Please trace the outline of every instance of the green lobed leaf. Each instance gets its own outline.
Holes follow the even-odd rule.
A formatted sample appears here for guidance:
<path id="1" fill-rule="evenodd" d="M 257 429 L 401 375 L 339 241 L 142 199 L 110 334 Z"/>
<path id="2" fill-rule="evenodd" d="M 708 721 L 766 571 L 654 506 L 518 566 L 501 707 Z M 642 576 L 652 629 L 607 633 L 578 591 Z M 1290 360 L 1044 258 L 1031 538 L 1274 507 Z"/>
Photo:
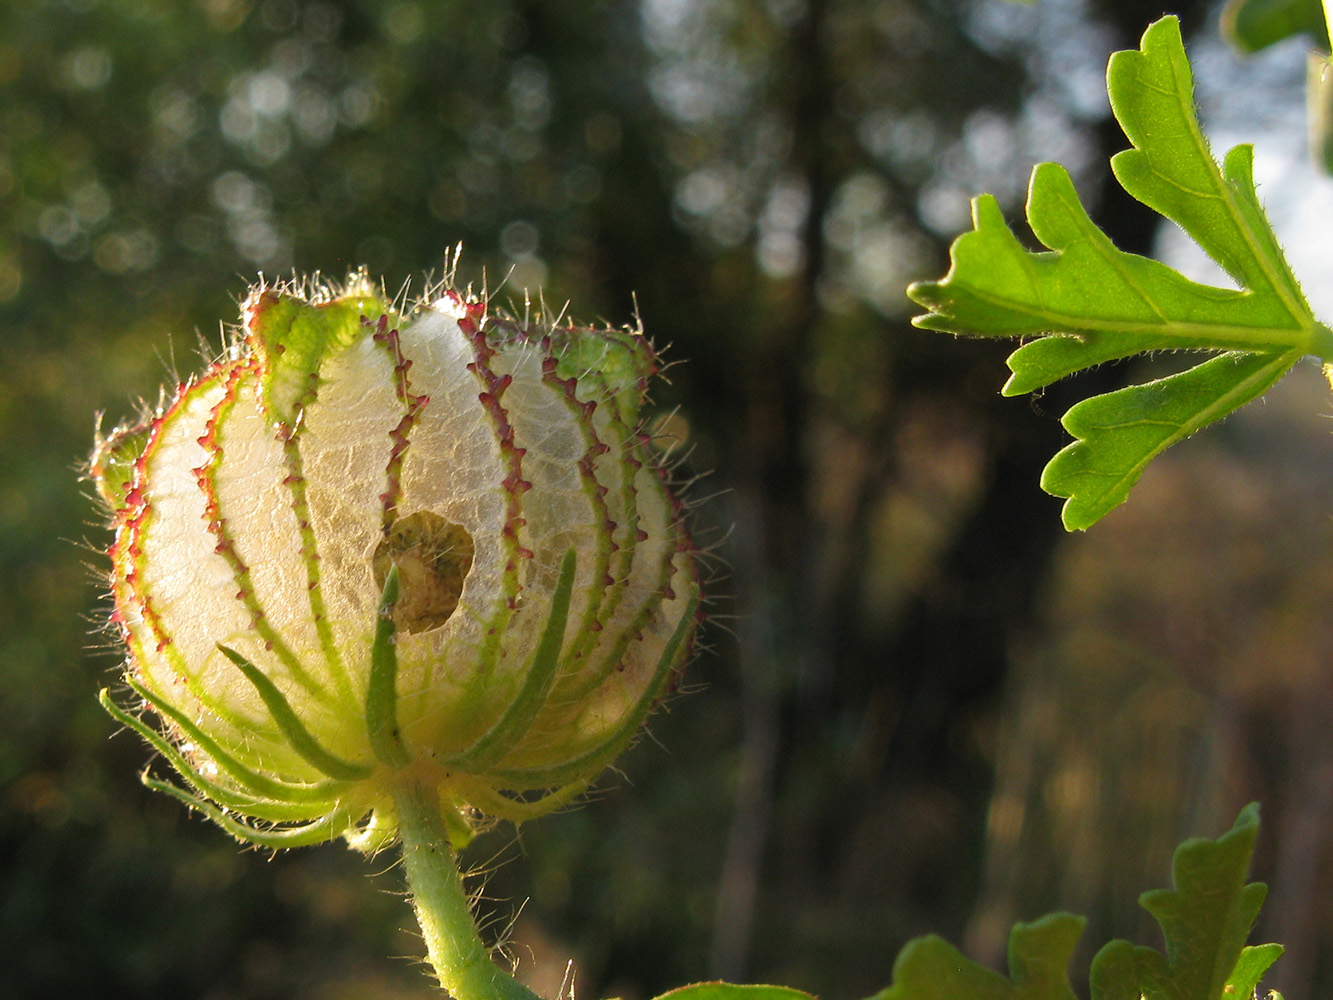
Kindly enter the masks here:
<path id="1" fill-rule="evenodd" d="M 1283 946 L 1275 943 L 1245 947 L 1224 989 L 1225 997 L 1237 1000 L 1252 1000 L 1257 994 L 1258 982 L 1272 965 L 1284 952 Z"/>
<path id="2" fill-rule="evenodd" d="M 1106 945 L 1093 960 L 1090 979 L 1093 1000 L 1222 1000 L 1229 985 L 1253 992 L 1259 978 L 1281 951 L 1279 946 L 1244 947 L 1266 893 L 1264 884 L 1246 882 L 1259 825 L 1258 806 L 1252 804 L 1242 811 L 1231 831 L 1216 840 L 1188 840 L 1177 849 L 1173 862 L 1173 889 L 1146 892 L 1139 902 L 1157 920 L 1165 937 L 1166 953 L 1116 940 Z"/>
<path id="3" fill-rule="evenodd" d="M 1166 953 L 1120 941 L 1109 942 L 1093 959 L 1090 980 L 1092 1000 L 1250 1000 L 1261 978 L 1283 950 L 1279 945 L 1244 946 L 1266 892 L 1264 885 L 1246 882 L 1259 825 L 1258 806 L 1253 804 L 1243 809 L 1232 829 L 1217 840 L 1189 839 L 1176 850 L 1173 861 L 1173 889 L 1145 892 L 1139 900 L 1164 930 Z M 895 961 L 892 984 L 868 1000 L 1075 1000 L 1066 971 L 1085 923 L 1081 918 L 1059 912 L 1029 924 L 1014 925 L 1008 948 L 1009 977 L 982 967 L 936 935 L 910 940 Z"/>
<path id="4" fill-rule="evenodd" d="M 1170 17 L 1154 22 L 1143 35 L 1140 49 L 1115 52 L 1107 67 L 1107 87 L 1112 109 L 1134 148 L 1117 153 L 1110 162 L 1116 179 L 1132 196 L 1177 223 L 1238 282 L 1251 291 L 1274 293 L 1290 315 L 1288 322 L 1296 330 L 1311 325 L 1310 312 L 1258 201 L 1252 174 L 1252 146 L 1239 144 L 1227 153 L 1220 171 L 1197 121 L 1193 99 L 1193 82 L 1177 19 Z"/>
<path id="5" fill-rule="evenodd" d="M 1226 353 L 1175 375 L 1090 398 L 1070 408 L 1061 422 L 1077 439 L 1055 455 L 1043 472 L 1042 487 L 1048 492 L 1069 497 L 1061 516 L 1069 530 L 1084 530 L 1124 500 L 1150 460 L 1187 435 L 1262 395 L 1301 358 L 1301 350 L 1284 353 Z"/>
<path id="6" fill-rule="evenodd" d="M 1076 1000 L 1065 972 L 1086 921 L 1070 914 L 1056 913 L 1029 924 L 1017 923 L 1010 934 L 1008 953 L 1010 974 L 1008 978 L 968 959 L 953 946 L 935 935 L 914 939 L 903 948 L 894 965 L 892 985 L 869 1000 Z"/>
<path id="7" fill-rule="evenodd" d="M 1262 349 L 1309 340 L 1309 331 L 1280 298 L 1209 286 L 1191 281 L 1158 261 L 1119 251 L 1087 215 L 1063 166 L 1047 163 L 1034 169 L 1028 203 L 1028 216 L 1035 234 L 1053 253 L 1028 253 L 1005 224 L 997 202 L 983 195 L 974 203 L 974 231 L 958 238 L 953 249 L 954 267 L 943 282 L 914 284 L 911 297 L 933 311 L 914 322 L 924 328 L 992 336 L 1024 336 L 1056 331 L 1083 336 L 1054 338 L 1066 357 L 1055 366 L 1044 356 L 1040 367 L 1031 360 L 1042 340 L 1020 347 L 1021 362 L 1011 366 L 1020 382 L 1005 389 L 1008 394 L 1029 391 L 1090 365 L 1150 350 L 1178 348 Z"/>
<path id="8" fill-rule="evenodd" d="M 1328 48 L 1327 30 L 1321 0 L 1228 0 L 1223 9 L 1220 28 L 1224 37 L 1239 50 L 1249 53 L 1255 52 L 1299 33 L 1310 34 L 1316 43 Z"/>
<path id="9" fill-rule="evenodd" d="M 761 985 L 739 985 L 720 982 L 704 982 L 677 988 L 659 996 L 656 1000 L 815 1000 L 810 994 L 788 987 Z"/>
<path id="10" fill-rule="evenodd" d="M 1307 353 L 1333 358 L 1333 332 L 1316 321 L 1266 219 L 1254 188 L 1251 147 L 1233 147 L 1219 168 L 1200 129 L 1193 105 L 1193 84 L 1176 17 L 1164 17 L 1146 30 L 1140 49 L 1115 53 L 1108 67 L 1108 91 L 1113 109 L 1133 146 L 1112 158 L 1113 173 L 1128 193 L 1180 226 L 1242 286 L 1221 288 L 1194 282 L 1157 261 L 1118 250 L 1087 214 L 1065 169 L 1046 163 L 1033 170 L 1026 210 L 1032 232 L 1048 250 L 1028 252 L 1009 229 L 994 198 L 983 194 L 973 204 L 974 229 L 954 241 L 949 272 L 941 281 L 912 284 L 908 295 L 930 311 L 913 321 L 922 328 L 982 336 L 1041 338 L 1020 346 L 1008 360 L 1013 375 L 1003 390 L 1007 396 L 1033 391 L 1071 374 L 1105 362 L 1161 350 L 1225 351 L 1176 376 L 1091 399 L 1070 409 L 1062 422 L 1077 440 L 1048 465 L 1041 484 L 1049 493 L 1068 498 L 1063 518 L 1070 531 L 1088 527 L 1120 503 L 1151 460 L 1171 445 L 1259 396 Z"/>

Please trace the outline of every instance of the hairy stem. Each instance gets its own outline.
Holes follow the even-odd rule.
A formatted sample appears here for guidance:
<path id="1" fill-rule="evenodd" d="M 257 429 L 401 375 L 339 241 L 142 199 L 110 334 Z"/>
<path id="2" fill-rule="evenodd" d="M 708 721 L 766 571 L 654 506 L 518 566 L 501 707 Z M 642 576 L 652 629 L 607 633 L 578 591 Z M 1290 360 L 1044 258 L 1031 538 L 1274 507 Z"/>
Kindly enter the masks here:
<path id="1" fill-rule="evenodd" d="M 409 891 L 427 949 L 427 954 L 441 985 L 454 1000 L 538 1000 L 537 996 L 495 965 L 478 932 L 434 790 L 406 781 L 395 793 Z"/>

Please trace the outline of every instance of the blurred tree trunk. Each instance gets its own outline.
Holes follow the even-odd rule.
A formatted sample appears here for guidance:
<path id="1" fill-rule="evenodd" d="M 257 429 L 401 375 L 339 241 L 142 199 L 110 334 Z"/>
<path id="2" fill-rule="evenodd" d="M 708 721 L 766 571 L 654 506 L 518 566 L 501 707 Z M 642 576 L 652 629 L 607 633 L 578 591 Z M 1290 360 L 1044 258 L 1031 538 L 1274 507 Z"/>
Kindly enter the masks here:
<path id="1" fill-rule="evenodd" d="M 809 662 L 825 648 L 828 607 L 815 587 L 822 531 L 808 509 L 811 342 L 819 322 L 818 285 L 824 270 L 823 227 L 832 187 L 828 162 L 835 139 L 828 127 L 835 114 L 825 35 L 828 0 L 810 0 L 785 39 L 774 75 L 781 82 L 778 103 L 786 108 L 791 125 L 789 169 L 806 189 L 807 210 L 800 232 L 803 261 L 796 275 L 784 283 L 776 320 L 760 333 L 757 351 L 739 378 L 745 413 L 732 468 L 737 478 L 735 555 L 740 617 L 738 646 L 743 743 L 732 819 L 721 871 L 714 924 L 711 975 L 730 981 L 745 980 L 773 813 L 782 724 L 780 693 L 804 676 L 826 670 Z"/>
<path id="2" fill-rule="evenodd" d="M 1043 585 L 1062 537 L 1058 501 L 1038 490 L 1041 469 L 1066 439 L 1054 418 L 1076 400 L 1124 384 L 1114 365 L 1054 387 L 1039 402 L 1043 421 L 1034 421 L 1032 403 L 998 397 L 1007 345 L 949 342 L 935 334 L 894 329 L 895 361 L 881 392 L 890 402 L 877 422 L 848 432 L 864 462 L 847 468 L 849 502 L 837 520 L 820 515 L 811 453 L 829 420 L 811 390 L 812 343 L 830 320 L 819 300 L 830 174 L 849 171 L 845 140 L 835 134 L 837 74 L 822 43 L 833 4 L 813 2 L 787 38 L 784 101 L 794 125 L 793 159 L 811 193 L 804 268 L 785 293 L 780 319 L 763 330 L 757 360 L 739 379 L 746 420 L 728 466 L 735 472 L 736 535 L 731 551 L 740 604 L 737 631 L 744 746 L 714 930 L 714 974 L 734 979 L 781 961 L 751 936 L 757 909 L 768 917 L 832 898 L 884 932 L 962 934 L 982 886 L 982 843 L 993 784 L 993 752 L 985 745 L 999 713 L 1014 644 L 1036 627 Z M 894 617 L 890 628 L 864 600 L 871 557 L 870 530 L 886 495 L 904 487 L 898 432 L 927 399 L 958 415 L 980 445 L 979 486 L 933 561 L 924 586 Z M 1091 210 L 1119 247 L 1150 254 L 1156 217 L 1108 182 Z M 1137 5 L 1107 11 L 1122 48 L 1134 44 L 1148 21 Z M 1127 144 L 1110 118 L 1096 131 L 1098 165 Z M 820 775 L 820 791 L 778 787 L 777 776 Z M 816 795 L 821 809 L 793 812 L 774 797 Z M 1193 23 L 1205 5 L 1200 3 L 1180 12 Z"/>

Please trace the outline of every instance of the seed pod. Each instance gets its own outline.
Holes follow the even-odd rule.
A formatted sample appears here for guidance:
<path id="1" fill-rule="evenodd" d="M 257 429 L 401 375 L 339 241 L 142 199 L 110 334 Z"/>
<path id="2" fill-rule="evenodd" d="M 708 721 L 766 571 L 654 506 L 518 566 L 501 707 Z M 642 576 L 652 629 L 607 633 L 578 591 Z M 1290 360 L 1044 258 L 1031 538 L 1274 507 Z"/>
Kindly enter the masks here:
<path id="1" fill-rule="evenodd" d="M 699 613 L 694 551 L 658 459 L 640 424 L 656 356 L 640 333 L 518 323 L 448 289 L 401 313 L 360 277 L 344 288 L 256 287 L 243 305 L 243 323 L 225 357 L 186 383 L 150 418 L 99 439 L 90 471 L 114 518 L 112 617 L 128 649 L 126 681 L 162 728 L 102 697 L 107 709 L 150 741 L 180 773 L 187 787 L 144 779 L 206 813 L 238 837 L 279 846 L 346 836 L 353 845 L 372 849 L 393 834 L 392 789 L 406 776 L 438 786 L 442 809 L 461 838 L 480 814 L 519 821 L 555 808 L 581 792 L 632 739 L 690 653 Z"/>

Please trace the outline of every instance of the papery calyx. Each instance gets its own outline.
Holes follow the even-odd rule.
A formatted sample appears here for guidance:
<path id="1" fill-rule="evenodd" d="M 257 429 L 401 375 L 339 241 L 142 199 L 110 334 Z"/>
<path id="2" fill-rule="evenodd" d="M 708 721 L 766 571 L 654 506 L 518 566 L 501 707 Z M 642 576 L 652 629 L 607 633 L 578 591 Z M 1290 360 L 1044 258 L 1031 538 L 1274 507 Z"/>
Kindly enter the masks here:
<path id="1" fill-rule="evenodd" d="M 151 741 L 183 777 L 186 787 L 145 779 L 207 813 L 238 837 L 281 846 L 344 836 L 371 848 L 393 832 L 392 789 L 406 777 L 438 787 L 442 809 L 462 837 L 478 814 L 520 820 L 556 807 L 583 790 L 631 740 L 688 659 L 700 613 L 695 553 L 659 456 L 641 424 L 657 358 L 640 332 L 519 322 L 445 287 L 413 307 L 398 308 L 362 276 L 342 287 L 257 286 L 244 303 L 243 322 L 226 354 L 144 419 L 99 439 L 90 472 L 113 517 L 112 619 L 128 649 L 126 681 L 161 729 L 103 696 L 108 709 Z"/>

